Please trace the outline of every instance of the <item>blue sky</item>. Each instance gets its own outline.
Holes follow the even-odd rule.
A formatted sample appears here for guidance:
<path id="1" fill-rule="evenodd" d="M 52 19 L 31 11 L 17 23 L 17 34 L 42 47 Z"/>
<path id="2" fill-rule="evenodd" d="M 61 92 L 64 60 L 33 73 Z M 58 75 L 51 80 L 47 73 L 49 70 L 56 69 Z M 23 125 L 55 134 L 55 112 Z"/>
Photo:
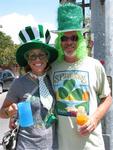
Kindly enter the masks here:
<path id="1" fill-rule="evenodd" d="M 0 25 L 4 26 L 2 27 L 4 28 L 0 28 L 0 30 L 11 36 L 13 41 L 18 44 L 19 43 L 18 34 L 19 31 L 26 26 L 30 25 L 35 26 L 37 26 L 37 24 L 42 24 L 47 28 L 51 30 L 53 29 L 53 30 L 57 28 L 56 16 L 57 14 L 57 9 L 59 5 L 59 0 L 1 0 L 0 3 Z M 52 39 L 54 40 L 54 34 Z M 86 2 L 88 1 L 90 0 L 86 0 Z M 80 1 L 82 0 L 77 0 Z"/>
<path id="2" fill-rule="evenodd" d="M 37 26 L 37 24 L 42 24 L 47 28 L 51 29 L 51 30 L 56 28 L 56 22 L 57 8 L 59 4 L 59 0 L 3 0 L 1 1 L 0 2 L 0 25 L 4 26 L 2 27 L 4 28 L 0 28 L 0 30 L 11 36 L 14 42 L 18 44 L 20 42 L 18 38 L 18 32 L 23 28 L 28 25 Z"/>
<path id="3" fill-rule="evenodd" d="M 54 23 L 55 21 L 55 16 L 58 4 L 59 4 L 59 0 L 2 0 L 0 3 L 0 16 L 6 15 L 12 13 L 16 12 L 17 13 L 22 15 L 26 15 L 31 14 L 34 16 L 37 21 L 43 22 L 48 21 L 46 22 Z"/>

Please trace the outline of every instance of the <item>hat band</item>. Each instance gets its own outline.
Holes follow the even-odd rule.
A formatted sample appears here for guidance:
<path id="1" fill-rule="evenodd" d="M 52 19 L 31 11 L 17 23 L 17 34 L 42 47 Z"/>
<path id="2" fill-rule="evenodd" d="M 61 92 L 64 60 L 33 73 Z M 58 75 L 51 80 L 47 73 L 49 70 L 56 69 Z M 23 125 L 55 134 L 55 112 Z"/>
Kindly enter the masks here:
<path id="1" fill-rule="evenodd" d="M 73 30 L 78 29 L 82 29 L 82 26 L 81 25 L 77 25 L 73 24 L 74 25 L 70 24 L 65 24 L 65 26 L 61 26 L 61 24 L 58 29 L 59 30 L 68 30 L 72 29 Z"/>

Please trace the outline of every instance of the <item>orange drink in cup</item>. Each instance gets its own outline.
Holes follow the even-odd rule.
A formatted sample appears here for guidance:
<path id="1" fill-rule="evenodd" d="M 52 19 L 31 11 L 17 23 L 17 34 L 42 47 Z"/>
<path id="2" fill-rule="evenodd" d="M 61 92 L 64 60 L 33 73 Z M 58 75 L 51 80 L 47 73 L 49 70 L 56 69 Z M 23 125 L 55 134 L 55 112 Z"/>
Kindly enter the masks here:
<path id="1" fill-rule="evenodd" d="M 85 124 L 88 120 L 89 119 L 85 110 L 85 107 L 81 106 L 78 107 L 78 108 L 76 120 L 77 125 L 81 126 Z"/>

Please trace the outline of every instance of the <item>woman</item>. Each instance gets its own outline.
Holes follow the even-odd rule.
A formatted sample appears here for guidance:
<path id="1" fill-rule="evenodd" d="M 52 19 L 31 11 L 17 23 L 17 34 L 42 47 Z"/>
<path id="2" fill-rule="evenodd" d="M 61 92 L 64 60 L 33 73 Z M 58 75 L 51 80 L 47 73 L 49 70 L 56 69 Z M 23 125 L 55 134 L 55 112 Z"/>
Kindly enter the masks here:
<path id="1" fill-rule="evenodd" d="M 0 111 L 0 117 L 3 118 L 10 118 L 14 116 L 18 113 L 18 109 L 17 104 L 20 102 L 24 101 L 30 97 L 30 101 L 32 110 L 34 124 L 29 127 L 21 127 L 20 125 L 18 136 L 17 146 L 16 150 L 20 150 L 24 149 L 26 150 L 31 149 L 38 150 L 50 150 L 54 149 L 53 146 L 53 130 L 52 126 L 47 126 L 47 119 L 46 119 L 50 111 L 54 109 L 55 99 L 50 80 L 46 73 L 50 67 L 50 64 L 56 60 L 57 56 L 57 50 L 49 45 L 40 41 L 43 37 L 44 37 L 41 29 L 43 28 L 43 27 L 39 25 L 38 29 L 29 27 L 27 27 L 19 32 L 19 36 L 24 43 L 17 49 L 16 56 L 17 63 L 22 67 L 24 67 L 29 66 L 31 70 L 24 75 L 15 80 L 10 89 L 6 97 L 2 107 Z M 39 83 L 42 77 L 45 84 L 49 91 L 49 94 L 45 99 L 41 100 L 41 96 L 39 84 Z"/>

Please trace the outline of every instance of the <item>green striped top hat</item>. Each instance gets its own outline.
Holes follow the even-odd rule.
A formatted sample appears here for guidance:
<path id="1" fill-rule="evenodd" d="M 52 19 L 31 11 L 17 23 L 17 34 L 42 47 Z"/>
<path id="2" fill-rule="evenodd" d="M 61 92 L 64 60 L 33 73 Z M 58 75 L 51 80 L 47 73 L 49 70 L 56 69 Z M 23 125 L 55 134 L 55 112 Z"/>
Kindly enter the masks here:
<path id="1" fill-rule="evenodd" d="M 57 18 L 58 26 L 58 30 L 51 31 L 55 33 L 72 31 L 82 31 L 83 29 L 83 14 L 82 7 L 79 6 L 73 3 L 65 3 L 61 5 L 58 8 Z"/>
<path id="2" fill-rule="evenodd" d="M 46 30 L 46 32 L 44 32 L 44 29 L 42 25 L 38 25 L 37 29 L 36 27 L 34 27 L 28 26 L 24 29 L 19 32 L 19 37 L 22 43 L 22 45 L 17 49 L 16 56 L 16 60 L 18 64 L 22 67 L 25 67 L 28 63 L 26 59 L 25 58 L 25 53 L 32 49 L 37 48 L 39 48 L 44 51 L 48 53 L 48 59 L 49 63 L 50 63 L 54 62 L 57 58 L 58 53 L 56 49 L 50 45 L 48 44 L 50 40 L 50 34 L 49 30 Z"/>

